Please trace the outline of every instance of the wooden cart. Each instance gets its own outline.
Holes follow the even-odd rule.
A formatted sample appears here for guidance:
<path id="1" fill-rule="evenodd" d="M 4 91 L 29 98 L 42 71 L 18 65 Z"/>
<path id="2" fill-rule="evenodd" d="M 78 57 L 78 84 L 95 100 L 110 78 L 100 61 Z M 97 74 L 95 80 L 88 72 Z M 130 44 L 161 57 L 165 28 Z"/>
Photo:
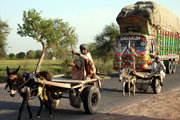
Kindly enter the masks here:
<path id="1" fill-rule="evenodd" d="M 100 91 L 99 93 L 99 88 L 101 85 L 101 81 L 97 79 L 91 79 L 89 80 L 57 80 L 49 81 L 39 80 L 35 80 L 35 82 L 47 85 L 49 85 L 53 86 L 58 89 L 53 93 L 53 95 L 52 108 L 56 109 L 58 105 L 61 98 L 68 98 L 70 102 L 71 106 L 78 108 L 80 108 L 81 104 L 82 101 L 86 113 L 91 114 L 92 114 L 97 111 L 100 104 L 101 98 Z M 64 92 L 65 94 L 65 95 L 63 94 Z M 70 95 L 67 95 L 68 94 Z"/>
<path id="2" fill-rule="evenodd" d="M 141 91 L 143 92 L 147 92 L 149 87 L 150 85 L 152 89 L 155 94 L 159 94 L 161 91 L 162 86 L 160 85 L 159 74 L 155 74 L 140 72 L 133 72 L 133 73 L 136 77 L 137 79 L 136 84 L 136 88 Z"/>
<path id="3" fill-rule="evenodd" d="M 150 85 L 152 87 L 153 91 L 155 94 L 159 94 L 161 91 L 162 86 L 160 84 L 160 74 L 146 73 L 148 72 L 144 73 L 146 72 L 137 72 L 131 68 L 126 68 L 122 69 L 119 73 L 120 77 L 120 81 L 122 79 L 129 79 L 130 82 L 132 78 L 133 79 L 132 75 L 133 76 L 137 77 L 136 78 L 136 85 L 135 85 L 138 90 L 142 92 L 147 92 Z M 125 85 L 125 91 L 128 92 L 128 82 L 126 82 Z M 126 76 L 131 76 L 129 77 Z"/>

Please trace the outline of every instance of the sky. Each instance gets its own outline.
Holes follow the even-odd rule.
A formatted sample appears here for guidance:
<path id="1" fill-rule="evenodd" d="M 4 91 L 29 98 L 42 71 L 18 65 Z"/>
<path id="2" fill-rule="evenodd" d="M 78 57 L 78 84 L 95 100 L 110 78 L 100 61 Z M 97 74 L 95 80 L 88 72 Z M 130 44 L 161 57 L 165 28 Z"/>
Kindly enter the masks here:
<path id="1" fill-rule="evenodd" d="M 44 18 L 56 18 L 63 19 L 63 22 L 69 22 L 70 26 L 74 27 L 78 36 L 78 42 L 77 49 L 80 44 L 85 43 L 89 43 L 94 42 L 94 38 L 97 34 L 101 33 L 104 27 L 112 23 L 116 23 L 116 18 L 119 13 L 123 7 L 136 3 L 139 0 L 0 0 L 0 19 L 7 22 L 10 28 L 10 33 L 7 38 L 7 54 L 13 53 L 26 52 L 30 50 L 41 50 L 42 48 L 41 44 L 36 42 L 36 41 L 29 37 L 22 37 L 17 34 L 17 30 L 18 26 L 17 24 L 23 24 L 22 18 L 23 16 L 23 11 L 27 11 L 30 9 L 35 9 L 39 12 L 42 11 L 41 16 Z M 164 7 L 168 9 L 175 14 L 180 18 L 180 0 L 153 0 L 159 3 Z"/>

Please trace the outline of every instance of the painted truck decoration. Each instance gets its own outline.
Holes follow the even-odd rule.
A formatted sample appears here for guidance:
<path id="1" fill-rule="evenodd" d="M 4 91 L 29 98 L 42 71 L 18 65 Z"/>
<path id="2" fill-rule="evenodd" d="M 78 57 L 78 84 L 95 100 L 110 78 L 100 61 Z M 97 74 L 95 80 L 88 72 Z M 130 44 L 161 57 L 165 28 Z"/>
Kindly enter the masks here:
<path id="1" fill-rule="evenodd" d="M 136 8 L 134 11 L 131 10 L 129 13 L 127 7 L 123 8 L 117 18 L 117 23 L 119 24 L 120 30 L 120 35 L 117 40 L 117 41 L 114 42 L 114 52 L 115 56 L 114 61 L 114 68 L 118 70 L 126 66 L 129 66 L 133 68 L 137 71 L 142 71 L 149 70 L 151 69 L 151 65 L 154 58 L 154 56 L 159 55 L 161 60 L 164 61 L 168 73 L 175 73 L 176 69 L 176 62 L 179 61 L 179 39 L 180 41 L 179 29 L 177 29 L 179 25 L 175 25 L 176 28 L 171 27 L 174 25 L 169 24 L 170 27 L 166 27 L 169 22 L 164 21 L 162 22 L 166 22 L 166 26 L 160 26 L 162 23 L 159 24 L 154 22 L 155 23 L 151 22 L 157 19 L 156 15 L 152 20 L 148 18 L 145 17 L 148 15 L 144 15 L 145 11 L 141 13 L 142 9 L 139 7 L 139 12 L 138 14 L 138 9 L 134 6 L 143 6 L 147 8 L 153 6 L 153 5 L 157 8 L 159 4 L 154 2 L 149 1 L 151 2 L 137 2 L 133 7 Z M 166 10 L 169 12 L 171 12 L 161 6 L 162 10 Z M 149 14 L 153 14 L 153 10 L 156 8 L 153 8 L 151 13 Z M 180 21 L 177 18 L 178 22 Z M 167 15 L 171 15 L 170 13 Z M 126 12 L 126 14 L 123 13 Z M 159 11 L 161 10 L 160 8 Z M 174 18 L 174 13 L 173 16 Z"/>

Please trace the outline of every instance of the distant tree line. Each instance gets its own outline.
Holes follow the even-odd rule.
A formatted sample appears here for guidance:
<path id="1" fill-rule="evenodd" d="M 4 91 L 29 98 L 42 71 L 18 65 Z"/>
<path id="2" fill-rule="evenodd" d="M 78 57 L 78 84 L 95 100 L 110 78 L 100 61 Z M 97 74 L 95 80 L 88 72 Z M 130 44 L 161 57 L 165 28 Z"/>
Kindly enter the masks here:
<path id="1" fill-rule="evenodd" d="M 42 51 L 40 50 L 34 50 L 36 51 L 32 50 L 27 51 L 26 53 L 24 52 L 20 52 L 16 54 L 12 53 L 10 53 L 7 57 L 7 58 L 12 59 L 26 59 L 24 58 L 31 59 L 39 59 L 41 57 Z"/>

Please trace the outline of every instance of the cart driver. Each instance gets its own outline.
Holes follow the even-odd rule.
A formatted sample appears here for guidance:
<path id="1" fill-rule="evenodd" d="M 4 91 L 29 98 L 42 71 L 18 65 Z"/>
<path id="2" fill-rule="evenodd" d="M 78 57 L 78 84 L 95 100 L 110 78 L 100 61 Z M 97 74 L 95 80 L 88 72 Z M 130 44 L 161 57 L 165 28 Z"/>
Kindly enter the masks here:
<path id="1" fill-rule="evenodd" d="M 152 69 L 151 73 L 155 74 L 159 73 L 160 75 L 160 85 L 163 86 L 163 80 L 165 77 L 166 68 L 163 63 L 163 62 L 160 61 L 160 57 L 158 56 L 157 55 L 155 59 L 152 63 Z"/>
<path id="2" fill-rule="evenodd" d="M 79 53 L 73 50 L 72 53 L 80 57 L 78 58 L 80 59 L 75 59 L 73 63 L 70 64 L 71 67 L 72 65 L 72 79 L 77 79 L 81 80 L 83 79 L 87 80 L 88 79 L 92 79 L 96 78 L 96 70 L 93 62 L 92 57 L 90 53 L 89 51 L 88 53 L 88 48 L 86 44 L 82 44 L 81 43 L 80 48 L 81 53 Z"/>

